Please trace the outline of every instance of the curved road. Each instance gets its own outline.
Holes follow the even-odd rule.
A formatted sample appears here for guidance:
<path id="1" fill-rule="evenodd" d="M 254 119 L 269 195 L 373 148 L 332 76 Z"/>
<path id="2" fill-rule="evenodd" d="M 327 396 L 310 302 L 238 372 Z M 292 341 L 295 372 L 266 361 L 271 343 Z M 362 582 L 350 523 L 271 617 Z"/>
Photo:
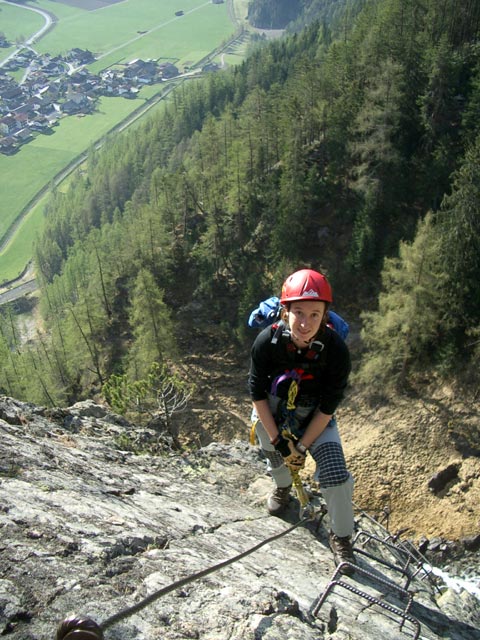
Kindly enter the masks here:
<path id="1" fill-rule="evenodd" d="M 0 0 L 0 3 L 9 4 L 18 8 L 32 11 L 39 14 L 44 18 L 45 22 L 42 28 L 25 41 L 21 46 L 16 48 L 7 58 L 0 62 L 0 67 L 4 66 L 9 60 L 17 55 L 21 49 L 26 47 L 29 48 L 51 28 L 55 24 L 56 20 L 55 16 L 43 10 L 29 6 L 12 2 L 8 0 Z"/>

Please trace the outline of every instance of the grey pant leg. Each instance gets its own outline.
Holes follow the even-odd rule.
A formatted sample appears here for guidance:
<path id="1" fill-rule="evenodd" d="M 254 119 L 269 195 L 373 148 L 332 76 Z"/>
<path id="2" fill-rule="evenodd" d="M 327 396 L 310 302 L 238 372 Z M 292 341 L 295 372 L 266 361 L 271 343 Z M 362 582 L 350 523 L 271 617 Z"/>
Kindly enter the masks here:
<path id="1" fill-rule="evenodd" d="M 283 488 L 288 487 L 292 485 L 292 480 L 290 472 L 283 462 L 283 459 L 280 453 L 275 450 L 274 446 L 270 443 L 270 439 L 263 425 L 257 417 L 256 414 L 252 414 L 252 419 L 257 420 L 256 425 L 256 434 L 264 454 L 267 460 L 267 468 L 277 486 Z"/>
<path id="2" fill-rule="evenodd" d="M 342 485 L 325 488 L 321 488 L 322 494 L 326 502 L 332 532 L 340 537 L 351 536 L 354 530 L 354 520 L 352 500 L 354 480 L 350 474 L 348 478 Z"/>
<path id="3" fill-rule="evenodd" d="M 354 528 L 354 520 L 352 499 L 354 481 L 346 466 L 343 450 L 335 419 L 332 419 L 328 426 L 310 448 L 310 452 L 316 463 L 315 479 L 319 482 L 322 493 L 326 502 L 332 530 L 336 535 L 342 537 L 352 535 Z"/>

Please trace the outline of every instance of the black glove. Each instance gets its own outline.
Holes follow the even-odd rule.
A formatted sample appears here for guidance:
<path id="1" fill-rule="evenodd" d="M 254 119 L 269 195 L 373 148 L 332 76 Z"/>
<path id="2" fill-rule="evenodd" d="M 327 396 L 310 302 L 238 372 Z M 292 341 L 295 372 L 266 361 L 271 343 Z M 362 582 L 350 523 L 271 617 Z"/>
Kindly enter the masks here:
<path id="1" fill-rule="evenodd" d="M 304 467 L 306 456 L 298 451 L 296 448 L 296 444 L 297 440 L 293 438 L 286 438 L 280 435 L 274 444 L 275 449 L 282 455 L 285 465 L 292 471 L 298 471 Z"/>
<path id="2" fill-rule="evenodd" d="M 292 452 L 292 451 L 289 445 L 290 440 L 286 439 L 281 435 L 279 435 L 277 440 L 275 441 L 274 446 L 275 448 L 284 458 L 289 456 Z"/>

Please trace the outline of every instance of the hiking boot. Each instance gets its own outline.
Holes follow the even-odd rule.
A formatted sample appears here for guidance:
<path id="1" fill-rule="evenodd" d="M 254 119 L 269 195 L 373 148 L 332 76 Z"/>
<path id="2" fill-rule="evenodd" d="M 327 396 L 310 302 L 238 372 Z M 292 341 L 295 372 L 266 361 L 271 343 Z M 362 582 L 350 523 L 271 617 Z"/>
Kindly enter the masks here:
<path id="1" fill-rule="evenodd" d="M 290 495 L 291 485 L 287 487 L 276 487 L 267 500 L 267 508 L 270 515 L 276 515 L 285 509 L 288 504 Z"/>
<path id="2" fill-rule="evenodd" d="M 356 562 L 353 554 L 353 550 L 350 536 L 340 537 L 335 534 L 331 531 L 329 535 L 329 539 L 330 547 L 333 553 L 335 563 L 337 567 L 346 561 L 355 566 Z M 339 570 L 342 575 L 352 576 L 355 571 L 354 567 L 346 565 Z"/>

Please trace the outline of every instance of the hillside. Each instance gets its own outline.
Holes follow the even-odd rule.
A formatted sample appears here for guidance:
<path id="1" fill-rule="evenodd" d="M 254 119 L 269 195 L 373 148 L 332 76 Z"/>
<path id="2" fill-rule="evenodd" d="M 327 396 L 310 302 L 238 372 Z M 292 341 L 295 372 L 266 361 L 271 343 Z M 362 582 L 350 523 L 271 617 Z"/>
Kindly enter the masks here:
<path id="1" fill-rule="evenodd" d="M 466 593 L 457 594 L 438 582 L 407 548 L 367 542 L 370 534 L 384 540 L 388 532 L 361 515 L 357 517 L 358 532 L 367 540 L 355 542 L 359 568 L 356 576 L 333 584 L 334 567 L 326 541 L 328 518 L 319 509 L 316 520 L 299 521 L 298 505 L 294 499 L 284 519 L 266 516 L 262 503 L 269 486 L 264 464 L 246 443 L 213 444 L 190 453 L 173 453 L 168 442 L 151 429 L 141 429 L 91 402 L 50 410 L 0 397 L 0 480 L 2 541 L 0 547 L 0 633 L 14 640 L 48 640 L 59 626 L 58 640 L 80 637 L 92 640 L 192 640 L 353 640 L 420 637 L 426 640 L 472 640 L 480 637 L 480 604 Z M 138 455 L 125 447 L 126 443 L 155 447 L 155 453 Z M 80 635 L 75 616 L 87 617 L 91 630 Z M 410 556 L 411 570 L 404 572 L 401 563 Z"/>
<path id="2" fill-rule="evenodd" d="M 446 3 L 444 11 L 432 0 L 416 11 L 416 5 L 384 0 L 365 4 L 358 15 L 349 14 L 341 32 L 323 23 L 313 23 L 296 34 L 254 47 L 242 65 L 188 84 L 175 93 L 163 112 L 153 113 L 134 130 L 111 138 L 101 151 L 92 151 L 85 166 L 72 179 L 67 191 L 54 190 L 45 212 L 45 231 L 35 245 L 35 269 L 41 288 L 42 332 L 21 349 L 8 312 L 0 318 L 0 353 L 4 355 L 0 386 L 9 396 L 51 405 L 65 405 L 102 393 L 112 376 L 124 376 L 129 384 L 138 384 L 156 364 L 172 369 L 179 355 L 179 335 L 192 333 L 196 321 L 206 323 L 227 344 L 245 348 L 245 317 L 256 301 L 276 291 L 287 274 L 304 265 L 325 271 L 334 288 L 335 305 L 361 326 L 362 352 L 358 370 L 359 381 L 375 394 L 386 386 L 393 395 L 421 389 L 426 379 L 453 386 L 477 383 L 480 342 L 480 215 L 480 141 L 477 116 L 480 97 L 480 7 L 472 2 L 464 13 L 457 3 Z"/>

